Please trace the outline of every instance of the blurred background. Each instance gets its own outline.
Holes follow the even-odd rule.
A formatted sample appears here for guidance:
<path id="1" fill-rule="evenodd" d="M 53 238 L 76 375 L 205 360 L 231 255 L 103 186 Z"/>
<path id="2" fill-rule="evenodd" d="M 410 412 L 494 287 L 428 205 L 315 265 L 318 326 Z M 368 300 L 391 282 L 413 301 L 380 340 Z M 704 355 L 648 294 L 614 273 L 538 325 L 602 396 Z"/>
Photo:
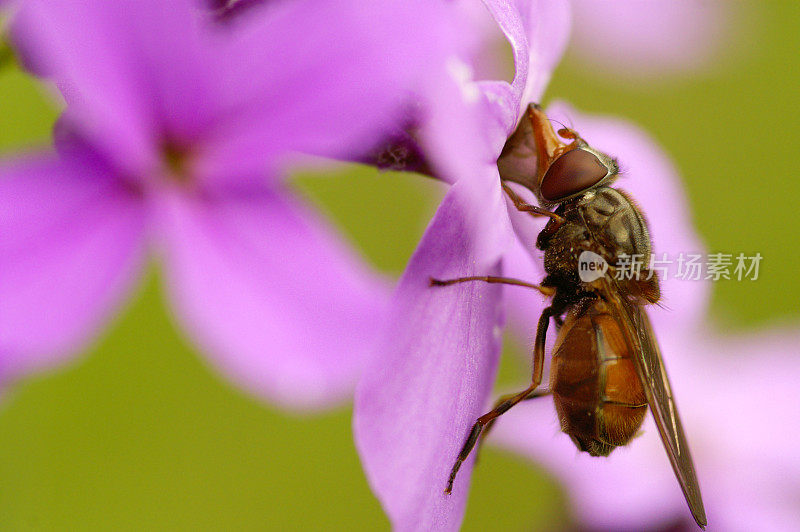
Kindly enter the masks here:
<path id="1" fill-rule="evenodd" d="M 180 335 L 165 308 L 157 263 L 153 264 L 124 310 L 91 349 L 70 366 L 22 381 L 6 392 L 0 410 L 0 529 L 283 529 L 287 528 L 388 529 L 388 522 L 366 484 L 352 441 L 350 404 L 327 413 L 288 415 L 250 398 L 217 378 Z M 800 31 L 800 3 L 786 1 L 769 4 L 728 3 L 719 23 L 716 48 L 689 69 L 664 70 L 660 75 L 626 70 L 627 65 L 590 62 L 574 46 L 556 71 L 544 100 L 565 99 L 581 111 L 617 115 L 637 123 L 657 139 L 679 169 L 684 180 L 698 231 L 710 250 L 763 255 L 759 280 L 715 282 L 710 319 L 720 331 L 746 331 L 777 324 L 800 325 L 798 218 L 800 191 L 796 147 L 800 139 Z M 330 174 L 297 174 L 293 184 L 332 219 L 376 267 L 393 276 L 399 276 L 442 195 L 440 185 L 422 178 L 339 164 Z M 487 447 L 475 472 L 464 530 L 557 530 L 570 519 L 569 502 L 555 479 L 525 460 Z M 0 69 L 0 152 L 7 153 L 48 143 L 57 111 L 43 87 L 11 63 Z M 512 355 L 525 344 L 509 339 L 501 368 L 500 383 L 523 382 L 529 372 L 525 358 Z M 498 46 L 501 65 L 507 51 Z"/>

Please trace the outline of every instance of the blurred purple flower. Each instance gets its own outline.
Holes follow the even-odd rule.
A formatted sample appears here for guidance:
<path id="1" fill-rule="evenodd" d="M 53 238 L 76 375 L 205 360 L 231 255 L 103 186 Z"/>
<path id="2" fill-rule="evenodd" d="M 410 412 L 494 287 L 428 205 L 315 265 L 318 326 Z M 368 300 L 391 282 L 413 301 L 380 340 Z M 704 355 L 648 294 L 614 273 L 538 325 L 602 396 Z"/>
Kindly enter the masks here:
<path id="1" fill-rule="evenodd" d="M 150 249 L 161 257 L 172 309 L 193 340 L 222 372 L 252 392 L 294 407 L 318 406 L 351 392 L 386 309 L 389 288 L 299 199 L 292 196 L 282 178 L 287 151 L 340 157 L 358 148 L 396 118 L 396 104 L 422 72 L 423 57 L 435 66 L 435 8 L 422 1 L 368 3 L 340 0 L 286 2 L 238 21 L 235 32 L 212 24 L 204 11 L 188 0 L 62 1 L 26 0 L 14 19 L 13 36 L 26 61 L 56 81 L 69 105 L 54 131 L 57 153 L 37 153 L 4 161 L 0 167 L 0 253 L 4 263 L 0 280 L 0 379 L 4 383 L 30 371 L 57 363 L 86 346 L 134 286 Z"/>
<path id="2" fill-rule="evenodd" d="M 707 68 L 718 56 L 728 36 L 731 5 L 717 0 L 689 1 L 657 0 L 572 0 L 574 26 L 572 48 L 580 59 L 598 71 L 612 77 L 627 79 L 650 77 L 664 77 Z"/>

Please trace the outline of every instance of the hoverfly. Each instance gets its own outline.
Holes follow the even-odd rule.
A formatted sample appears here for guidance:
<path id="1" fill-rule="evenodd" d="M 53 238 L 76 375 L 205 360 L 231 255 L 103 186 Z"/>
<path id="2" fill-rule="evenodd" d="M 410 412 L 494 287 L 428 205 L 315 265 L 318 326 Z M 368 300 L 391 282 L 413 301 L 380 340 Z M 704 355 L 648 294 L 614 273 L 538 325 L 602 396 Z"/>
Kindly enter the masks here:
<path id="1" fill-rule="evenodd" d="M 500 398 L 494 409 L 478 418 L 467 437 L 450 474 L 445 492 L 449 494 L 460 466 L 496 419 L 521 401 L 552 394 L 562 431 L 568 435 L 579 449 L 593 456 L 608 456 L 616 447 L 626 445 L 638 433 L 649 405 L 666 452 L 695 521 L 703 529 L 707 523 L 696 474 L 656 340 L 644 306 L 660 300 L 658 275 L 645 269 L 636 277 L 617 279 L 614 266 L 622 254 L 642 256 L 644 266 L 650 261 L 651 245 L 647 224 L 640 210 L 625 192 L 608 186 L 618 177 L 617 161 L 589 146 L 575 131 L 565 128 L 556 133 L 540 106 L 531 104 L 497 160 L 503 188 L 518 210 L 550 218 L 538 237 L 536 247 L 544 252 L 545 279 L 538 285 L 503 277 L 476 276 L 445 280 L 430 280 L 435 287 L 473 280 L 530 287 L 553 299 L 540 316 L 534 344 L 532 382 L 524 391 Z M 553 352 L 548 391 L 538 390 L 543 377 L 546 335 L 551 317 L 559 329 Z M 588 252 L 603 259 L 609 268 L 588 281 L 579 276 L 580 255 Z M 528 204 L 508 186 L 507 181 L 525 186 L 535 194 L 541 206 Z"/>

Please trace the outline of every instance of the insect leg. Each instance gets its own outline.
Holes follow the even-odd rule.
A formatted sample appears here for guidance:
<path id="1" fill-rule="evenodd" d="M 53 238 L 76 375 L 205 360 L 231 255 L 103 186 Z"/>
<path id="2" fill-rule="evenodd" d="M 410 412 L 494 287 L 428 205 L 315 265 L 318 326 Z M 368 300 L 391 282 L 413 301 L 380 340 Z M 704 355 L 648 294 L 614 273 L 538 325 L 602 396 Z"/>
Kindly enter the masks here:
<path id="1" fill-rule="evenodd" d="M 555 213 L 534 205 L 526 203 L 523 199 L 506 184 L 502 182 L 502 187 L 514 204 L 517 210 L 528 213 L 535 217 L 543 216 L 550 217 L 560 224 L 565 221 L 563 217 Z"/>
<path id="2" fill-rule="evenodd" d="M 511 278 L 492 276 L 470 276 L 445 280 L 441 280 L 433 278 L 430 279 L 430 286 L 446 286 L 463 282 L 474 281 L 481 281 L 489 283 L 504 284 L 527 287 L 534 289 L 547 296 L 553 295 L 554 289 Z"/>
<path id="3" fill-rule="evenodd" d="M 527 397 L 534 390 L 538 383 L 532 383 L 530 387 L 514 395 L 497 405 L 494 409 L 480 417 L 474 424 L 460 452 L 456 461 L 451 470 L 445 491 L 447 494 L 451 493 L 453 484 L 456 476 L 463 462 L 467 458 L 477 442 L 484 428 L 493 420 Z"/>
<path id="4" fill-rule="evenodd" d="M 489 421 L 484 428 L 481 434 L 478 444 L 478 452 L 479 452 L 483 442 L 488 435 L 497 418 L 496 418 Z M 540 397 L 549 396 L 552 392 L 548 389 L 543 390 L 537 390 L 532 392 L 519 402 L 526 401 Z M 508 394 L 500 397 L 495 405 L 495 408 L 507 400 L 513 398 L 514 394 Z"/>
<path id="5" fill-rule="evenodd" d="M 544 309 L 539 319 L 534 344 L 534 348 L 532 357 L 533 361 L 532 376 L 532 381 L 537 383 L 541 382 L 543 374 L 545 354 L 546 335 L 551 317 L 555 317 L 556 321 L 560 321 L 560 311 L 556 310 L 555 306 L 551 306 Z"/>
<path id="6" fill-rule="evenodd" d="M 539 320 L 534 348 L 533 361 L 532 381 L 530 386 L 524 390 L 507 398 L 496 405 L 494 409 L 478 418 L 474 424 L 461 450 L 449 476 L 445 493 L 451 493 L 453 484 L 458 471 L 476 444 L 485 427 L 495 419 L 532 394 L 541 382 L 543 376 L 545 339 L 550 317 L 557 313 L 552 306 L 544 310 Z"/>

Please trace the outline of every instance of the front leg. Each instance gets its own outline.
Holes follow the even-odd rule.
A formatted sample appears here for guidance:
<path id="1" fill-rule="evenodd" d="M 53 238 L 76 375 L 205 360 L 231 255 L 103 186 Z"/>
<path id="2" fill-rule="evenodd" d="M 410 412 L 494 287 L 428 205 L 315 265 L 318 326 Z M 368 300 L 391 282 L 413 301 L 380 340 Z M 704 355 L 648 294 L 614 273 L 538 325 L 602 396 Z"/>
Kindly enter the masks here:
<path id="1" fill-rule="evenodd" d="M 500 183 L 503 189 L 519 211 L 528 213 L 535 217 L 547 216 L 556 222 L 559 226 L 564 223 L 565 219 L 559 215 L 546 209 L 527 203 L 505 183 Z"/>

